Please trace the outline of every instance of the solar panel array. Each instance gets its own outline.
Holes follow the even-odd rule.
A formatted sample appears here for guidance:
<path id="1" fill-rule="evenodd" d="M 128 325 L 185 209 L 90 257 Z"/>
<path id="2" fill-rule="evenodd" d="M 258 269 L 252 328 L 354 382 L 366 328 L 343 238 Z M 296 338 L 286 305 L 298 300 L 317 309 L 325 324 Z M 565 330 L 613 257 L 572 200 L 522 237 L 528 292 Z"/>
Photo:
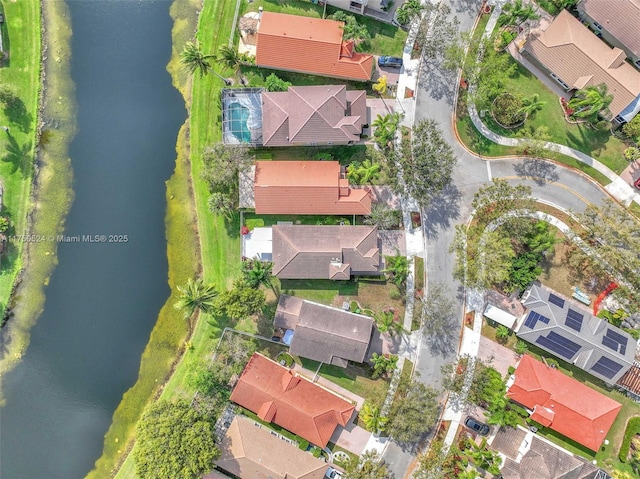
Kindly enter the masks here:
<path id="1" fill-rule="evenodd" d="M 551 303 L 561 308 L 564 308 L 565 302 L 565 300 L 559 297 L 552 293 L 550 293 L 549 296 L 549 303 Z"/>
<path id="2" fill-rule="evenodd" d="M 618 373 L 623 366 L 620 364 L 608 358 L 603 356 L 594 364 L 591 370 L 597 373 L 610 379 Z"/>
<path id="3" fill-rule="evenodd" d="M 547 336 L 540 336 L 536 339 L 536 343 L 548 350 L 568 360 L 570 360 L 580 350 L 581 346 L 578 344 L 560 335 L 553 331 L 550 331 Z"/>
<path id="4" fill-rule="evenodd" d="M 565 324 L 568 327 L 575 330 L 580 333 L 582 324 L 584 317 L 584 315 L 570 308 L 567 313 Z"/>
<path id="5" fill-rule="evenodd" d="M 613 350 L 617 352 L 619 351 L 622 355 L 626 355 L 626 350 L 627 342 L 628 338 L 613 330 L 608 328 L 605 334 L 602 339 L 602 344 Z"/>
<path id="6" fill-rule="evenodd" d="M 538 321 L 540 321 L 546 324 L 548 324 L 550 320 L 546 317 L 534 311 L 530 311 L 528 316 L 525 322 L 524 326 L 529 328 L 531 329 L 535 329 L 535 327 Z"/>

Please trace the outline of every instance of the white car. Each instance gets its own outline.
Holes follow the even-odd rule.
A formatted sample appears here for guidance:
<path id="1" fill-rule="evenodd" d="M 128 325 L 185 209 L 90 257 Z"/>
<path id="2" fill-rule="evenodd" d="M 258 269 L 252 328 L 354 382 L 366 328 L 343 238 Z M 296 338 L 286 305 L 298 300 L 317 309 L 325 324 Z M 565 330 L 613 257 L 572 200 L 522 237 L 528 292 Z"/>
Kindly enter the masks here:
<path id="1" fill-rule="evenodd" d="M 326 472 L 325 477 L 331 479 L 341 479 L 343 474 L 339 471 L 331 467 L 330 466 Z"/>

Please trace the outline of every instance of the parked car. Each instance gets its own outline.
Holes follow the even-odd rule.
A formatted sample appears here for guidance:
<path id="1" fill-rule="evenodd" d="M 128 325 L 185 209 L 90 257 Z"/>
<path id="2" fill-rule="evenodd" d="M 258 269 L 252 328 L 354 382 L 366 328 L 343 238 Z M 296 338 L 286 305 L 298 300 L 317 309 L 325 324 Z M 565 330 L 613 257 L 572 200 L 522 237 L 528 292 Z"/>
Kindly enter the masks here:
<path id="1" fill-rule="evenodd" d="M 467 416 L 464 422 L 465 426 L 471 429 L 477 433 L 484 436 L 488 434 L 490 429 L 489 426 L 477 420 L 471 416 Z"/>
<path id="2" fill-rule="evenodd" d="M 325 477 L 331 479 L 341 479 L 342 477 L 342 473 L 332 467 L 329 467 L 326 472 Z"/>
<path id="3" fill-rule="evenodd" d="M 639 178 L 634 182 L 634 186 L 639 189 L 640 189 L 640 178 Z"/>
<path id="4" fill-rule="evenodd" d="M 400 68 L 403 66 L 403 62 L 402 58 L 397 57 L 383 56 L 379 56 L 378 59 L 378 65 L 381 67 L 385 67 Z"/>

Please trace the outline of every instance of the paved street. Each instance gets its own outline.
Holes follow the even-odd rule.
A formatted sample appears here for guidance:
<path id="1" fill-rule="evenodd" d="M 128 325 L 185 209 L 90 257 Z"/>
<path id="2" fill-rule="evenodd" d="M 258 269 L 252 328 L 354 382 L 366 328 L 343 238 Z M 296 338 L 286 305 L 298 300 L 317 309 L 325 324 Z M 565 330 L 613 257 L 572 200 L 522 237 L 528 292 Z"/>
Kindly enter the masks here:
<path id="1" fill-rule="evenodd" d="M 429 117 L 439 122 L 447 141 L 451 144 L 458 159 L 454 175 L 455 185 L 423 211 L 423 225 L 425 242 L 427 286 L 439 283 L 445 284 L 456 297 L 458 324 L 452 326 L 452 336 L 433 347 L 430 340 L 421 340 L 416 368 L 421 381 L 438 388 L 441 381 L 440 369 L 443 364 L 453 361 L 457 355 L 464 308 L 464 292 L 452 276 L 454 257 L 449 251 L 455 225 L 467 222 L 472 211 L 471 204 L 474 195 L 478 188 L 493 178 L 502 178 L 514 184 L 523 183 L 531 186 L 535 198 L 575 212 L 583 212 L 588 202 L 598 203 L 608 195 L 592 180 L 580 173 L 546 161 L 536 160 L 483 160 L 471 154 L 457 142 L 453 127 L 453 109 L 457 76 L 443 69 L 437 61 L 425 59 L 422 64 L 417 85 L 414 114 L 414 124 Z M 383 457 L 397 478 L 408 477 L 415 466 L 415 454 L 410 451 L 403 451 L 396 443 L 389 443 Z M 481 4 L 481 0 L 452 0 L 447 2 L 460 22 L 461 30 L 469 30 L 473 25 Z"/>

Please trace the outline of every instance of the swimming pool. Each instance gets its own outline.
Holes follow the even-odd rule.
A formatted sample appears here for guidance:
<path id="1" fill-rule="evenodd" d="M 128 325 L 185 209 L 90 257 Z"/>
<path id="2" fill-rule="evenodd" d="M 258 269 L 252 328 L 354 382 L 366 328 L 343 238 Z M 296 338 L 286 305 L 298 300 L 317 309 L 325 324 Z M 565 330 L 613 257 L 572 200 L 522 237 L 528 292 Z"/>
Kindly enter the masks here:
<path id="1" fill-rule="evenodd" d="M 249 109 L 238 102 L 229 103 L 228 111 L 229 117 L 229 122 L 231 133 L 242 143 L 251 143 L 251 134 L 247 125 L 247 120 L 249 116 Z"/>

